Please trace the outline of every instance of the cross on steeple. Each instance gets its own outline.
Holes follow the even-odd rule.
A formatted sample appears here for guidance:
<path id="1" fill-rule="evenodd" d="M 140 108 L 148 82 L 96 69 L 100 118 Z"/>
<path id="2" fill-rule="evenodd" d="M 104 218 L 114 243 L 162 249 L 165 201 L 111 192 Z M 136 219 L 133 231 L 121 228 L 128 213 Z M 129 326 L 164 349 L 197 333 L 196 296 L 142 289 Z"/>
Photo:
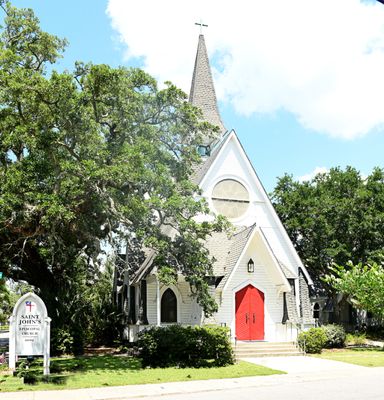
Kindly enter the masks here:
<path id="1" fill-rule="evenodd" d="M 207 24 L 203 24 L 202 21 L 201 19 L 199 23 L 196 23 L 194 24 L 200 26 L 200 34 L 202 34 L 202 31 L 203 27 L 208 27 L 208 26 Z"/>

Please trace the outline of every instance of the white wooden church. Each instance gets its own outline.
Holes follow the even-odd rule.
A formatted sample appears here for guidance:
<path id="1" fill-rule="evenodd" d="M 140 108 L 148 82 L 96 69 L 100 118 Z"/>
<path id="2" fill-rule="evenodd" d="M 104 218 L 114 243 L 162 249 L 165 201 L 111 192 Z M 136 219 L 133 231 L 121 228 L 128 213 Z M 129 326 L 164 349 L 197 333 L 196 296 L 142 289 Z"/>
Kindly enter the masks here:
<path id="1" fill-rule="evenodd" d="M 230 327 L 232 340 L 282 342 L 296 340 L 297 331 L 314 325 L 308 291 L 308 286 L 312 284 L 310 276 L 295 250 L 234 130 L 228 130 L 224 127 L 218 110 L 215 92 L 204 36 L 200 34 L 193 75 L 189 102 L 202 109 L 205 120 L 220 127 L 220 136 L 210 142 L 203 143 L 200 149 L 203 159 L 192 179 L 202 188 L 202 195 L 208 202 L 212 212 L 226 216 L 234 226 L 234 232 L 229 238 L 226 233 L 216 233 L 206 242 L 206 247 L 215 259 L 212 292 L 218 305 L 218 312 L 208 319 L 204 318 L 202 310 L 191 295 L 188 283 L 179 275 L 177 285 L 168 287 L 160 284 L 152 264 L 154 254 L 150 254 L 135 274 L 128 277 L 115 273 L 115 291 L 116 301 L 127 315 L 126 336 L 131 342 L 136 339 L 138 331 L 154 325 L 158 326 L 175 323 L 188 325 L 205 324 L 216 324 Z"/>

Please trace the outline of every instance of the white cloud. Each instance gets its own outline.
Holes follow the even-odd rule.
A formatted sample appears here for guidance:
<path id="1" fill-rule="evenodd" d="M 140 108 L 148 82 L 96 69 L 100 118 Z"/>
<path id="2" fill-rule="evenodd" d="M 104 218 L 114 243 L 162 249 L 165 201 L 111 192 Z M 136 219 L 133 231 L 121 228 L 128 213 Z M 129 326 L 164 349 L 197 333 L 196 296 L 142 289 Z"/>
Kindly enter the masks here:
<path id="1" fill-rule="evenodd" d="M 316 175 L 321 174 L 325 174 L 329 172 L 329 169 L 325 167 L 316 167 L 313 171 L 309 173 L 304 175 L 297 178 L 297 181 L 301 182 L 308 181 L 312 180 Z"/>
<path id="2" fill-rule="evenodd" d="M 384 6 L 376 2 L 353 0 L 279 0 L 275 1 L 265 0 L 209 0 L 143 0 L 137 1 L 109 0 L 107 11 L 114 27 L 127 47 L 127 58 L 142 57 L 145 69 L 162 81 L 171 80 L 188 93 L 194 60 L 198 30 L 193 24 L 201 19 L 210 26 L 205 33 L 208 49 L 216 67 L 215 73 L 217 94 L 220 99 L 231 103 L 237 112 L 244 115 L 255 113 L 273 113 L 280 109 L 284 109 L 294 114 L 303 126 L 332 136 L 350 139 L 362 136 L 373 130 L 384 126 Z"/>

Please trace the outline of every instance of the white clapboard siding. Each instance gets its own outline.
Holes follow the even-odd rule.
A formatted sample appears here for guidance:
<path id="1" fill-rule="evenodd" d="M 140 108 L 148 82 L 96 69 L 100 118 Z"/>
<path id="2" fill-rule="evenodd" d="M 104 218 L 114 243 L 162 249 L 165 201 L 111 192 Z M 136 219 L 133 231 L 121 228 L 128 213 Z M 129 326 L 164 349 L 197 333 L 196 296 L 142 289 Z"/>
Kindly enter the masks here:
<path id="1" fill-rule="evenodd" d="M 171 285 L 169 288 L 173 290 L 177 298 L 178 314 L 178 323 L 189 325 L 201 324 L 201 309 L 197 304 L 195 299 L 191 295 L 189 284 L 179 277 L 179 281 L 176 287 Z M 147 316 L 149 324 L 157 325 L 157 284 L 154 276 L 147 277 Z M 160 285 L 160 297 L 168 287 L 161 284 Z"/>
<path id="2" fill-rule="evenodd" d="M 271 262 L 263 253 L 261 241 L 255 237 L 245 253 L 241 259 L 237 269 L 233 272 L 222 293 L 220 307 L 218 312 L 215 316 L 216 321 L 220 324 L 224 323 L 231 328 L 231 333 L 232 337 L 236 337 L 235 326 L 235 293 L 249 284 L 251 284 L 264 293 L 265 340 L 272 341 L 285 340 L 285 327 L 280 327 L 283 316 L 283 294 L 278 292 L 278 287 L 273 276 Z M 254 261 L 255 265 L 255 273 L 248 273 L 247 268 L 247 263 L 251 257 Z"/>

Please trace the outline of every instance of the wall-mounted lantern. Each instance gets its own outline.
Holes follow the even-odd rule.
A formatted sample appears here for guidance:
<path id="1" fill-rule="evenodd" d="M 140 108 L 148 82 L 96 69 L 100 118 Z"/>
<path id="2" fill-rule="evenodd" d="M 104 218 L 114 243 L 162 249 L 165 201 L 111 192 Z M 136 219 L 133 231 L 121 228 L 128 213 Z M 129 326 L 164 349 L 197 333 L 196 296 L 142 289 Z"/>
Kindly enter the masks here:
<path id="1" fill-rule="evenodd" d="M 249 261 L 248 260 L 247 268 L 249 273 L 253 273 L 254 271 L 254 263 L 251 257 Z"/>

